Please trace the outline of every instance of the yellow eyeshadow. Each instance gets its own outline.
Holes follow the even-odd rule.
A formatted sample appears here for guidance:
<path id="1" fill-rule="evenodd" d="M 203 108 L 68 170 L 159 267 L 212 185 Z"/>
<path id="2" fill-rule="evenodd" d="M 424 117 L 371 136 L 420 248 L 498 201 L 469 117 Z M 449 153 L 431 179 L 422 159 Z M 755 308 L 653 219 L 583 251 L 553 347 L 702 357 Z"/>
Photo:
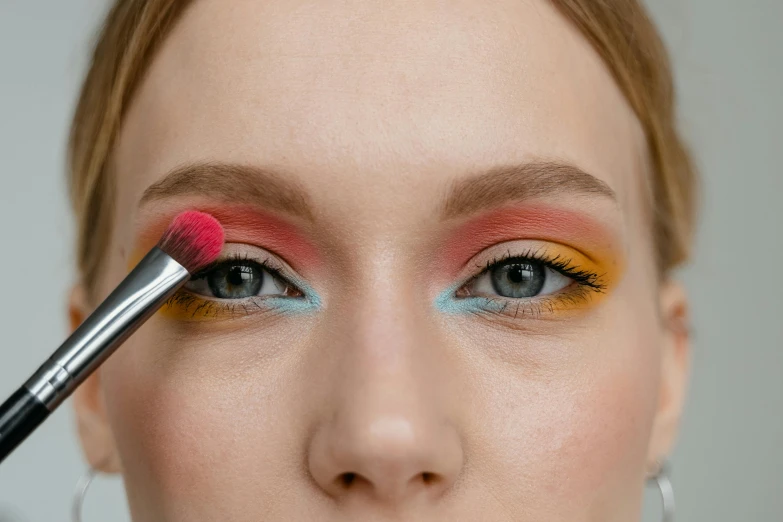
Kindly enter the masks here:
<path id="1" fill-rule="evenodd" d="M 502 256 L 495 260 L 491 258 L 476 262 L 474 266 L 491 266 L 502 262 L 504 258 L 520 257 L 534 259 L 546 266 L 557 270 L 574 281 L 568 286 L 551 294 L 522 298 L 515 298 L 498 295 L 471 294 L 467 287 L 471 284 L 464 282 L 441 293 L 434 305 L 445 313 L 477 314 L 488 313 L 518 319 L 553 316 L 557 318 L 568 312 L 577 313 L 594 308 L 606 299 L 618 283 L 622 275 L 623 262 L 611 251 L 591 251 L 589 255 L 566 245 L 541 241 L 536 241 L 528 244 L 516 257 L 513 250 L 502 251 Z M 475 277 L 482 276 L 480 271 Z"/>
<path id="2" fill-rule="evenodd" d="M 605 300 L 616 286 L 622 274 L 622 263 L 613 252 L 606 251 L 593 253 L 590 257 L 572 248 L 558 244 L 551 244 L 546 246 L 545 251 L 541 253 L 548 259 L 568 260 L 568 270 L 577 273 L 584 273 L 595 274 L 594 278 L 585 283 L 575 283 L 567 290 L 539 298 L 548 311 L 556 312 L 586 310 L 597 306 Z"/>
<path id="3" fill-rule="evenodd" d="M 209 300 L 203 299 L 196 295 L 180 289 L 176 294 L 169 299 L 157 312 L 157 315 L 171 319 L 183 321 L 199 321 L 212 320 L 226 311 L 218 309 L 216 304 Z M 127 267 L 128 273 L 143 259 L 147 252 L 137 248 L 131 255 Z"/>

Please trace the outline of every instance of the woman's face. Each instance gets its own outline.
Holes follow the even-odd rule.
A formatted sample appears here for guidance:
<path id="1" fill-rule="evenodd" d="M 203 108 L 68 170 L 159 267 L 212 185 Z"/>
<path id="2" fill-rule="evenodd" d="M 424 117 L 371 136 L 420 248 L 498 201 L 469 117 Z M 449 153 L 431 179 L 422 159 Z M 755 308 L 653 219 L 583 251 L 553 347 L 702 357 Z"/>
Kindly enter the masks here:
<path id="1" fill-rule="evenodd" d="M 596 52 L 547 2 L 317 2 L 204 0 L 195 3 L 167 38 L 131 104 L 113 159 L 117 193 L 111 247 L 99 289 L 103 298 L 157 240 L 171 218 L 184 209 L 209 210 L 224 223 L 228 240 L 219 267 L 198 277 L 132 337 L 80 391 L 76 402 L 89 459 L 123 473 L 135 521 L 627 521 L 637 518 L 649 465 L 669 451 L 680 406 L 687 343 L 664 325 L 682 298 L 657 282 L 646 181 L 649 177 L 642 128 Z"/>

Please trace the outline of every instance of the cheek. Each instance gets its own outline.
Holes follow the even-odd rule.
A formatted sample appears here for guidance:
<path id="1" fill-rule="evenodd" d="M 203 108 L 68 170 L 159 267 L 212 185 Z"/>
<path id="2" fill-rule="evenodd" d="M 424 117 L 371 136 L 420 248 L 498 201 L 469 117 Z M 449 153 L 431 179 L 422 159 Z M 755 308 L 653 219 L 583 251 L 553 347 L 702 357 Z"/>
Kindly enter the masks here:
<path id="1" fill-rule="evenodd" d="M 147 509 L 150 503 L 161 509 L 182 509 L 200 498 L 224 502 L 236 494 L 236 476 L 242 476 L 263 482 L 269 479 L 263 475 L 279 471 L 272 454 L 266 461 L 267 471 L 246 468 L 254 461 L 247 455 L 265 453 L 274 445 L 261 442 L 279 439 L 269 432 L 271 423 L 264 422 L 264 418 L 276 418 L 270 380 L 257 372 L 252 379 L 247 371 L 227 369 L 229 365 L 236 369 L 236 365 L 205 355 L 218 352 L 218 347 L 168 338 L 154 318 L 140 329 L 128 343 L 103 368 L 103 381 L 110 421 L 124 467 L 124 476 L 129 496 Z"/>
<path id="2" fill-rule="evenodd" d="M 541 452 L 540 456 L 552 462 L 557 469 L 554 475 L 567 478 L 578 493 L 592 492 L 597 485 L 604 484 L 608 476 L 634 480 L 646 454 L 645 449 L 652 422 L 649 379 L 643 372 L 625 365 L 621 367 L 596 369 L 591 375 L 575 382 L 582 385 L 577 388 L 568 387 L 560 392 L 544 410 L 552 414 L 550 422 L 539 424 L 546 427 L 540 434 Z M 553 491 L 558 487 L 557 480 L 548 484 Z M 551 412 L 550 407 L 558 408 L 556 412 Z"/>
<path id="3" fill-rule="evenodd" d="M 103 371 L 103 382 L 111 425 L 123 463 L 125 478 L 129 491 L 134 491 L 147 502 L 155 489 L 160 493 L 159 500 L 176 493 L 177 489 L 198 486 L 197 476 L 190 473 L 193 463 L 207 457 L 209 425 L 205 425 L 203 413 L 200 417 L 192 405 L 201 402 L 198 395 L 187 397 L 193 391 L 180 386 L 181 379 L 158 366 L 146 364 L 151 344 L 145 328 L 141 329 L 106 365 Z M 201 393 L 209 393 L 202 389 Z"/>
<path id="4" fill-rule="evenodd" d="M 584 368 L 581 377 L 575 380 L 578 386 L 569 388 L 565 400 L 570 400 L 571 411 L 564 432 L 568 434 L 567 444 L 562 446 L 564 457 L 572 462 L 588 460 L 582 472 L 584 479 L 599 480 L 603 477 L 619 477 L 633 481 L 644 466 L 656 406 L 660 371 L 658 333 L 652 321 L 635 322 L 628 316 L 623 324 L 616 324 L 605 340 L 590 347 L 597 353 Z"/>
<path id="5" fill-rule="evenodd" d="M 523 503 L 545 502 L 558 512 L 567 512 L 576 520 L 585 519 L 585 505 L 596 520 L 612 520 L 621 511 L 632 515 L 638 507 L 650 433 L 655 411 L 659 373 L 657 334 L 654 321 L 634 321 L 632 315 L 615 312 L 606 313 L 605 329 L 594 326 L 572 337 L 531 340 L 536 346 L 531 350 L 537 354 L 537 375 L 520 377 L 520 367 L 499 369 L 498 365 L 487 368 L 487 380 L 492 380 L 493 396 L 484 398 L 486 418 L 482 415 L 484 438 L 479 444 L 495 453 L 488 458 L 499 472 L 492 474 L 506 483 L 497 486 L 505 489 L 509 483 L 518 484 L 513 494 Z M 547 360 L 547 353 L 569 354 Z"/>

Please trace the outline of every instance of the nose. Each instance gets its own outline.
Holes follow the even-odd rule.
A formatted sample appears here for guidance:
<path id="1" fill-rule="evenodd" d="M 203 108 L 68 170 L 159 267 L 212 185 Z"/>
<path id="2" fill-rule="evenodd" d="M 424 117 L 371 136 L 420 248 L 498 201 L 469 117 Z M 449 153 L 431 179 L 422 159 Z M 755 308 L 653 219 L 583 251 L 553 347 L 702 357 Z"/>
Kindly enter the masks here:
<path id="1" fill-rule="evenodd" d="M 311 473 L 322 489 L 335 498 L 362 497 L 392 504 L 405 504 L 421 497 L 431 500 L 439 497 L 453 484 L 462 466 L 462 453 L 456 438 L 450 435 L 445 427 L 425 426 L 405 415 L 375 415 L 373 419 L 336 421 L 326 432 L 321 432 L 315 437 L 310 456 Z"/>
<path id="2" fill-rule="evenodd" d="M 329 372 L 330 390 L 320 403 L 319 421 L 310 442 L 308 462 L 311 475 L 324 491 L 337 500 L 357 499 L 400 506 L 412 502 L 431 502 L 442 496 L 454 483 L 461 472 L 464 458 L 461 440 L 453 418 L 453 399 L 458 393 L 450 393 L 450 386 L 454 386 L 442 354 L 430 337 L 431 328 L 397 309 L 395 314 L 367 308 L 354 315 L 355 320 L 330 341 L 325 350 L 336 356 L 322 366 L 320 370 Z"/>

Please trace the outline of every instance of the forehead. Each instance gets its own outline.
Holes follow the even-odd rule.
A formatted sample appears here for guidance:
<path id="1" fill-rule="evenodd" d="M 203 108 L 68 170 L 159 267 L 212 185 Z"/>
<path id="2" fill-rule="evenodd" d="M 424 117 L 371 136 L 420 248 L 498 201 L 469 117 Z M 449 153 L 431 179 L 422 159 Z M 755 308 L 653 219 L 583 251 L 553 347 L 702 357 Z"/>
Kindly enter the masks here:
<path id="1" fill-rule="evenodd" d="M 381 0 L 300 2 L 287 0 L 201 0 L 194 3 L 168 37 L 138 91 L 125 122 L 117 153 L 121 198 L 137 201 L 143 189 L 183 163 L 213 160 L 283 166 L 315 194 L 332 195 L 335 182 L 347 185 L 373 182 L 362 195 L 410 198 L 411 182 L 423 193 L 466 169 L 533 159 L 555 159 L 573 163 L 609 184 L 617 192 L 623 207 L 633 198 L 633 180 L 640 175 L 643 137 L 638 123 L 601 60 L 585 40 L 548 2 L 519 0 L 387 2 Z"/>

